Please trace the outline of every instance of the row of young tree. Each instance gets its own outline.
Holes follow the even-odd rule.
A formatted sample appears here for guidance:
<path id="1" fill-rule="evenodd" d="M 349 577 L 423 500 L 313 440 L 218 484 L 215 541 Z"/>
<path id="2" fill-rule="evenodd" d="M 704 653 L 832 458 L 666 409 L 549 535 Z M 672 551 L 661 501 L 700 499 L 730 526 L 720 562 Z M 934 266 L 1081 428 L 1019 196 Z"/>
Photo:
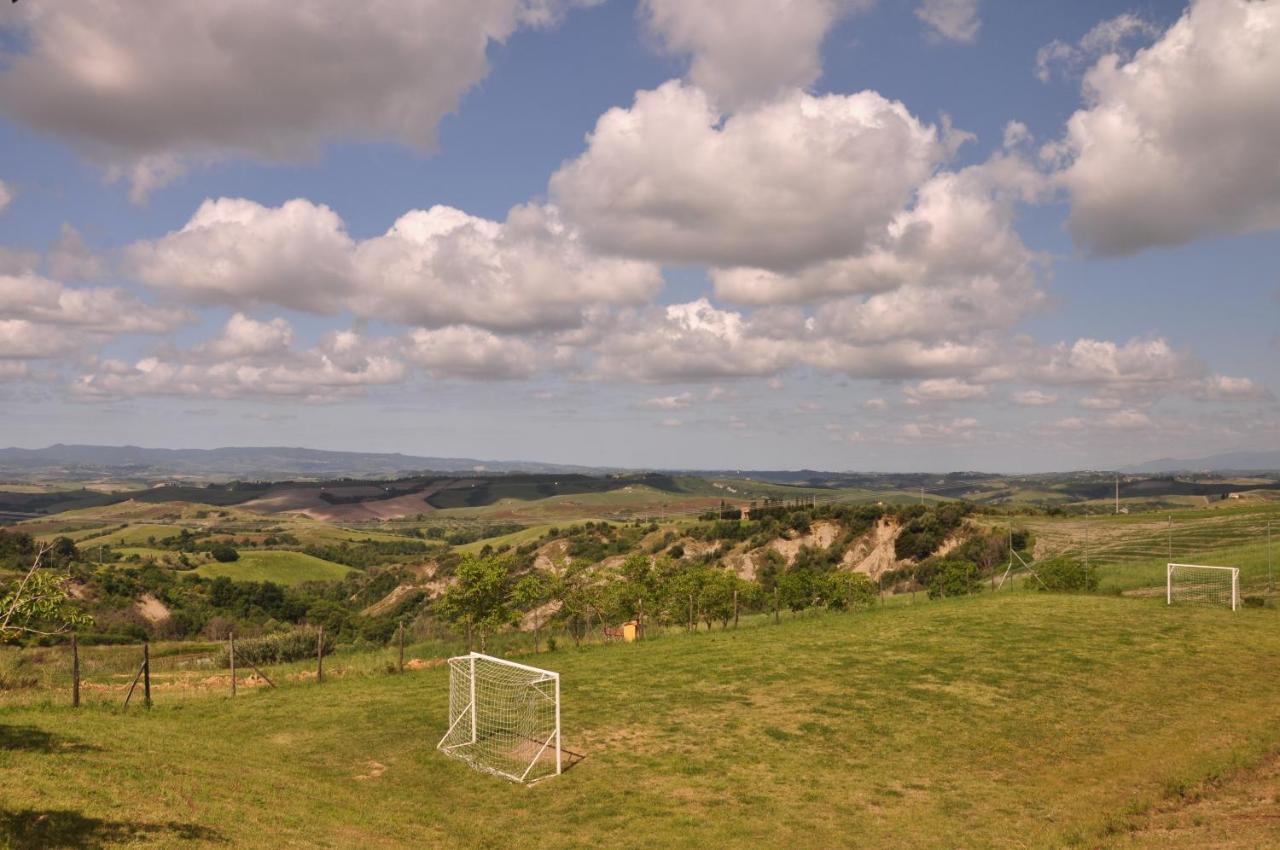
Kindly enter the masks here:
<path id="1" fill-rule="evenodd" d="M 726 628 L 741 614 L 783 608 L 796 612 L 811 608 L 846 610 L 873 605 L 879 596 L 876 585 L 864 574 L 832 570 L 792 569 L 771 580 L 748 580 L 725 568 L 668 557 L 636 553 L 612 570 L 600 570 L 591 561 L 575 560 L 557 572 L 517 571 L 517 560 L 508 554 L 465 557 L 454 572 L 455 581 L 437 601 L 434 611 L 466 633 L 469 643 L 484 648 L 488 638 L 501 629 L 522 625 L 537 632 L 551 623 L 563 626 L 578 643 L 596 626 L 633 621 L 641 625 L 711 629 L 715 622 Z"/>

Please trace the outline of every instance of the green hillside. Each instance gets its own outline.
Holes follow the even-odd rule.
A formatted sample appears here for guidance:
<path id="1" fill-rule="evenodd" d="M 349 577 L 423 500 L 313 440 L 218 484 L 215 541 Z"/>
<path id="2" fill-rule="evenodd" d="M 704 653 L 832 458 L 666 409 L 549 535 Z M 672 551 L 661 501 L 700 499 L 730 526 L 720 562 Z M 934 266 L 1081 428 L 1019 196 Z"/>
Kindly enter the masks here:
<path id="1" fill-rule="evenodd" d="M 979 847 L 1144 846 L 1150 807 L 1177 805 L 1204 780 L 1259 760 L 1280 747 L 1280 681 L 1273 673 L 1280 637 L 1276 612 L 1169 609 L 1145 600 L 1011 593 L 837 615 L 784 616 L 782 623 L 543 654 L 534 661 L 563 673 L 565 745 L 586 757 L 564 775 L 528 789 L 478 774 L 434 751 L 446 717 L 446 671 L 439 666 L 406 674 L 340 675 L 321 686 L 281 674 L 281 689 L 166 703 L 161 691 L 153 711 L 35 706 L 0 708 L 1 839 L 13 846 L 370 847 Z M 1241 846 L 1268 846 L 1277 840 L 1275 819 L 1256 818 L 1223 826 Z"/>
<path id="2" fill-rule="evenodd" d="M 338 581 L 352 571 L 350 567 L 321 559 L 304 553 L 291 551 L 242 551 L 237 561 L 227 563 L 213 562 L 202 565 L 195 570 L 197 574 L 209 578 L 225 576 L 235 581 L 270 581 L 277 584 L 289 586 L 311 581 Z"/>

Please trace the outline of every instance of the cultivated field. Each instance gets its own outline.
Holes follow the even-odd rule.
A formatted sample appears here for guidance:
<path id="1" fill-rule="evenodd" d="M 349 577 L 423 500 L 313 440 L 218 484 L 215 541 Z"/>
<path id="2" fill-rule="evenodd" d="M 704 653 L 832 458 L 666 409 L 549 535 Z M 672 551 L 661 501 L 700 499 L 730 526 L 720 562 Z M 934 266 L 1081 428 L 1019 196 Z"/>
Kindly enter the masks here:
<path id="1" fill-rule="evenodd" d="M 0 707 L 0 845 L 28 846 L 445 847 L 755 846 L 954 847 L 1166 846 L 1172 824 L 1195 828 L 1194 797 L 1221 794 L 1229 811 L 1233 781 L 1250 786 L 1280 745 L 1280 621 L 1273 610 L 1168 609 L 1149 600 L 1017 592 L 840 614 L 784 616 L 782 624 L 669 636 L 639 644 L 547 652 L 535 661 L 563 673 L 565 744 L 587 757 L 564 775 L 528 789 L 483 776 L 434 752 L 446 715 L 445 669 L 339 676 L 322 685 L 286 678 L 278 689 L 157 704 L 150 712 L 91 704 L 77 712 L 57 704 Z M 1280 842 L 1275 798 L 1250 809 L 1257 817 L 1218 820 L 1209 835 L 1255 847 Z M 1226 782 L 1221 790 L 1201 783 L 1217 776 Z"/>
<path id="2" fill-rule="evenodd" d="M 312 581 L 339 581 L 352 571 L 350 567 L 321 559 L 301 552 L 244 550 L 237 561 L 225 563 L 214 561 L 203 564 L 195 570 L 199 575 L 209 578 L 224 576 L 235 581 L 270 581 L 283 585 L 290 586 Z"/>

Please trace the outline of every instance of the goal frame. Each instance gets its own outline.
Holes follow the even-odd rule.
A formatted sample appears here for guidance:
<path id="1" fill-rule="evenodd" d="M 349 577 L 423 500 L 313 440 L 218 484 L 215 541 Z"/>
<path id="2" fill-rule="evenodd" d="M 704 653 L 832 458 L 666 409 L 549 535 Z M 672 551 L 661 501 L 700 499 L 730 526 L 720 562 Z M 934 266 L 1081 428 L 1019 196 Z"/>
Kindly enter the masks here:
<path id="1" fill-rule="evenodd" d="M 458 666 L 466 667 L 469 680 L 469 702 L 453 717 L 447 731 L 437 744 L 437 749 L 446 755 L 468 762 L 474 769 L 492 774 L 517 783 L 532 784 L 562 773 L 561 721 L 560 698 L 560 673 L 477 652 L 448 659 L 451 681 Z M 529 686 L 544 683 L 553 683 L 554 703 L 554 729 L 541 746 L 522 774 L 516 775 L 493 766 L 478 763 L 458 750 L 464 747 L 477 743 L 476 661 L 490 663 L 522 671 L 538 676 Z M 553 773 L 528 780 L 529 773 L 549 747 L 554 747 L 555 768 Z M 466 741 L 446 745 L 460 723 L 469 720 L 470 733 Z"/>
<path id="2" fill-rule="evenodd" d="M 1173 578 L 1176 568 L 1188 568 L 1206 570 L 1216 570 L 1228 572 L 1231 579 L 1231 611 L 1238 610 L 1240 598 L 1239 587 L 1239 579 L 1240 569 L 1236 567 L 1213 565 L 1175 563 L 1169 562 L 1166 568 L 1166 605 L 1173 605 Z"/>

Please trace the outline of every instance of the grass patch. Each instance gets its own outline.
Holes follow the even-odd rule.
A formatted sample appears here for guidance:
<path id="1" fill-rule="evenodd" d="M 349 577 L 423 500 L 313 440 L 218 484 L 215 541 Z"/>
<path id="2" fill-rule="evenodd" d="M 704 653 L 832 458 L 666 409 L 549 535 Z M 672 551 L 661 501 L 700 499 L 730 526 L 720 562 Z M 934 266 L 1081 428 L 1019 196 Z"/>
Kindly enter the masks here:
<path id="1" fill-rule="evenodd" d="M 15 836 L 41 812 L 69 812 L 87 821 L 117 825 L 102 846 L 371 847 L 505 847 L 517 836 L 528 846 L 593 847 L 627 843 L 666 847 L 774 846 L 811 847 L 1099 846 L 1112 842 L 1169 792 L 1257 759 L 1280 743 L 1280 681 L 1272 673 L 1280 645 L 1277 612 L 1169 609 L 1145 600 L 1011 593 L 837 615 L 785 616 L 780 624 L 543 654 L 533 662 L 563 673 L 565 744 L 588 758 L 565 775 L 527 790 L 477 773 L 434 752 L 447 712 L 446 670 L 436 667 L 401 675 L 336 675 L 322 686 L 282 674 L 279 690 L 190 700 L 128 715 L 103 704 L 80 710 L 34 706 L 0 707 L 0 728 L 26 730 L 20 737 L 48 744 L 0 749 L 0 781 L 6 789 L 0 835 Z"/>

